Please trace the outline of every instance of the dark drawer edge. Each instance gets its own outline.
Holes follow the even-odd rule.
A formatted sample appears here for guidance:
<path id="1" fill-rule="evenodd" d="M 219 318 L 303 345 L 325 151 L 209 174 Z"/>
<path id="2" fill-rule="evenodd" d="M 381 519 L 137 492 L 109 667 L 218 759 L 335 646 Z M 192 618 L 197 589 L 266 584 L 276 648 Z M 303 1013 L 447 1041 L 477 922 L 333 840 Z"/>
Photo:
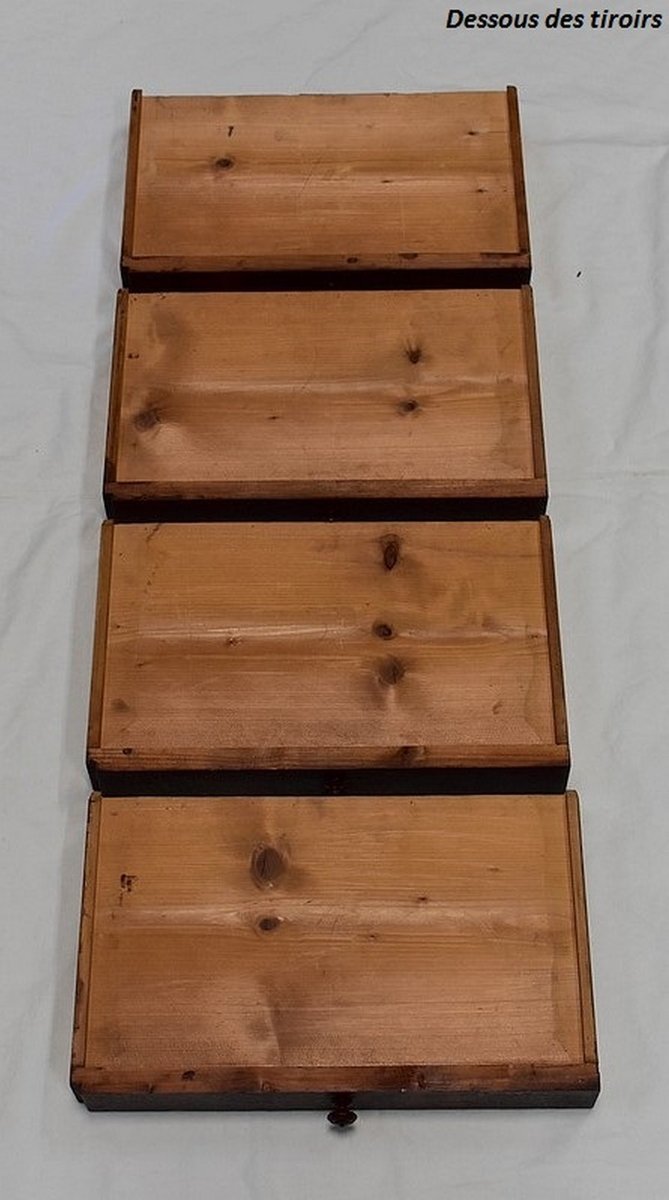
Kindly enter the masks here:
<path id="1" fill-rule="evenodd" d="M 121 275 L 124 287 L 133 292 L 193 291 L 270 291 L 356 290 L 419 289 L 453 287 L 462 288 L 517 287 L 530 282 L 531 268 L 525 265 L 516 266 L 431 269 L 397 269 L 391 268 L 358 271 L 307 269 L 267 271 L 212 271 L 208 272 L 171 270 L 155 272 L 139 270 L 127 263 L 121 263 Z"/>
<path id="2" fill-rule="evenodd" d="M 120 523 L 134 522 L 253 521 L 271 522 L 294 521 L 384 521 L 467 520 L 476 521 L 536 519 L 545 513 L 548 495 L 539 496 L 483 498 L 457 497 L 413 498 L 297 498 L 207 499 L 169 498 L 123 499 L 105 489 L 104 499 L 107 515 Z M 117 492 L 122 485 L 114 484 Z"/>
<path id="3" fill-rule="evenodd" d="M 561 793 L 566 789 L 570 766 L 562 764 L 527 767 L 420 768 L 371 768 L 355 770 L 210 770 L 112 771 L 98 768 L 89 759 L 88 768 L 94 789 L 107 796 L 159 795 L 202 796 L 212 795 L 251 796 L 274 795 L 429 795 Z"/>
<path id="4" fill-rule="evenodd" d="M 390 1091 L 353 1093 L 346 1101 L 351 1110 L 497 1109 L 592 1108 L 599 1093 L 599 1081 L 586 1087 L 530 1091 L 522 1090 L 504 1092 L 484 1091 L 441 1092 L 435 1091 Z M 337 1105 L 338 1097 L 330 1093 L 303 1092 L 279 1093 L 169 1094 L 80 1092 L 74 1087 L 75 1095 L 92 1111 L 244 1111 L 329 1110 Z"/>

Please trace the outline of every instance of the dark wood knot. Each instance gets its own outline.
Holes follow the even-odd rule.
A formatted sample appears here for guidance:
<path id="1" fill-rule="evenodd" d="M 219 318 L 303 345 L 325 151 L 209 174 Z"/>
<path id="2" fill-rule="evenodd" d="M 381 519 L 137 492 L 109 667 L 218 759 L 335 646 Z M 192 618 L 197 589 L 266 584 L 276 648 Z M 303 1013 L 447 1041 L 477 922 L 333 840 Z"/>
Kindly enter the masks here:
<path id="1" fill-rule="evenodd" d="M 224 157 L 217 158 L 214 163 L 215 167 L 221 170 L 226 170 L 232 168 L 234 165 L 234 158 L 227 156 L 222 156 Z"/>
<path id="2" fill-rule="evenodd" d="M 146 432 L 154 428 L 161 423 L 161 415 L 159 409 L 154 406 L 143 409 L 133 417 L 133 423 L 136 429 L 141 432 Z"/>
<path id="3" fill-rule="evenodd" d="M 393 627 L 389 624 L 378 620 L 373 626 L 373 633 L 378 637 L 384 640 L 389 640 L 393 638 L 394 634 Z"/>
<path id="4" fill-rule="evenodd" d="M 416 364 L 421 360 L 422 354 L 422 349 L 420 345 L 416 343 L 410 342 L 405 347 L 405 354 L 411 364 Z"/>
<path id="5" fill-rule="evenodd" d="M 419 410 L 420 406 L 417 400 L 413 399 L 408 399 L 400 402 L 398 405 L 398 410 L 403 416 Z"/>
<path id="6" fill-rule="evenodd" d="M 352 1096 L 345 1095 L 334 1097 L 334 1107 L 327 1115 L 328 1122 L 335 1128 L 344 1129 L 348 1128 L 354 1124 L 357 1119 L 357 1114 L 350 1108 Z"/>
<path id="7" fill-rule="evenodd" d="M 400 541 L 396 536 L 391 535 L 382 539 L 382 550 L 385 569 L 389 571 L 393 570 L 399 560 L 400 552 Z"/>
<path id="8" fill-rule="evenodd" d="M 251 858 L 250 871 L 255 883 L 261 887 L 271 887 L 285 871 L 286 865 L 283 855 L 277 848 L 271 845 L 260 844 L 254 848 Z"/>
<path id="9" fill-rule="evenodd" d="M 281 919 L 278 917 L 269 915 L 261 918 L 258 922 L 258 928 L 264 932 L 271 932 L 278 928 L 281 923 Z"/>
<path id="10" fill-rule="evenodd" d="M 386 686 L 393 686 L 399 683 L 405 675 L 405 668 L 402 662 L 393 656 L 390 656 L 380 663 L 378 670 L 378 678 L 380 683 Z"/>
<path id="11" fill-rule="evenodd" d="M 399 747 L 396 753 L 395 757 L 398 763 L 405 766 L 410 765 L 423 758 L 425 753 L 424 746 L 407 744 Z"/>

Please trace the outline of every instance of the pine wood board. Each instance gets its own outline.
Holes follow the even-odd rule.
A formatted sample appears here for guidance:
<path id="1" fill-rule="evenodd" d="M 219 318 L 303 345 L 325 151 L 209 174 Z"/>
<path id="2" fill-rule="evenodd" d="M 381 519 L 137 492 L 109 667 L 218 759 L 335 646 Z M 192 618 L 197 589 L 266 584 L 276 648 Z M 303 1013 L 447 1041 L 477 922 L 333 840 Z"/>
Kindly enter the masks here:
<path id="1" fill-rule="evenodd" d="M 455 516 L 469 503 L 487 504 L 497 516 L 511 500 L 517 514 L 540 515 L 547 497 L 533 307 L 530 289 L 372 291 L 118 294 L 104 495 L 109 515 L 142 520 L 147 509 L 189 519 L 192 511 L 223 516 L 235 503 L 338 500 L 445 500 Z"/>
<path id="2" fill-rule="evenodd" d="M 468 273 L 522 283 L 529 278 L 530 254 L 516 89 L 504 92 L 267 96 L 146 96 L 139 90 L 132 94 L 122 255 L 123 282 L 134 288 L 193 286 L 225 286 L 227 281 L 283 273 L 332 272 L 353 277 L 390 271 L 407 278 L 420 273 Z"/>
<path id="3" fill-rule="evenodd" d="M 224 771 L 435 768 L 455 772 L 451 783 L 477 768 L 497 788 L 525 775 L 528 790 L 563 790 L 569 762 L 549 523 L 546 518 L 525 522 L 281 523 L 104 524 L 88 756 L 94 787 L 137 791 L 137 777 L 183 789 L 191 778 L 216 793 Z"/>
<path id="4" fill-rule="evenodd" d="M 326 1107 L 333 1103 L 364 1106 L 591 1105 L 599 1087 L 577 799 L 573 794 L 527 796 L 281 798 L 91 798 L 72 1071 L 72 1086 L 89 1107 Z"/>

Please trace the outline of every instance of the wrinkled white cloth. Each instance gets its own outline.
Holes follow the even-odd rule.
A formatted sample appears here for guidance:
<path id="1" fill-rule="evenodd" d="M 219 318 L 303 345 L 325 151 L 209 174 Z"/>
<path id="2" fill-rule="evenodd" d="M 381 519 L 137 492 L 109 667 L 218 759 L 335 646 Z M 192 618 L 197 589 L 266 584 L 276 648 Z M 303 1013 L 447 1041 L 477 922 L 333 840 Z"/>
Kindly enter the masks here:
<path id="1" fill-rule="evenodd" d="M 115 0 L 25 0 L 4 9 L 2 34 L 0 216 L 2 222 L 0 476 L 0 716 L 2 775 L 0 1134 L 2 1194 L 9 1200 L 214 1200 L 443 1200 L 665 1200 L 669 1194 L 669 1033 L 668 708 L 669 461 L 669 13 L 661 31 L 445 31 L 447 6 L 432 0 Z M 91 1115 L 73 1100 L 67 1079 L 87 783 L 84 763 L 104 436 L 130 88 L 159 93 L 436 90 L 497 88 L 513 82 L 521 92 L 546 434 L 573 759 L 572 783 L 581 792 L 603 1088 L 594 1112 L 371 1113 L 347 1136 L 328 1132 L 322 1114 Z M 467 11 L 514 11 L 514 5 L 475 5 Z"/>

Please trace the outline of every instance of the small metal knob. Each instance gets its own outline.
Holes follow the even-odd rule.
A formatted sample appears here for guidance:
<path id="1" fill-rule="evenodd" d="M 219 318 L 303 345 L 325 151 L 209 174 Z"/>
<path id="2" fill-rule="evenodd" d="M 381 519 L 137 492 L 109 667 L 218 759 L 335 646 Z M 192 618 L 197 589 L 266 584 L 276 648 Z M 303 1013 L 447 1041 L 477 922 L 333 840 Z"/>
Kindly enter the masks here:
<path id="1" fill-rule="evenodd" d="M 331 1125 L 340 1129 L 344 1129 L 349 1127 L 354 1124 L 357 1119 L 357 1115 L 350 1106 L 352 1097 L 348 1095 L 335 1096 L 333 1109 L 327 1115 L 327 1119 Z"/>

